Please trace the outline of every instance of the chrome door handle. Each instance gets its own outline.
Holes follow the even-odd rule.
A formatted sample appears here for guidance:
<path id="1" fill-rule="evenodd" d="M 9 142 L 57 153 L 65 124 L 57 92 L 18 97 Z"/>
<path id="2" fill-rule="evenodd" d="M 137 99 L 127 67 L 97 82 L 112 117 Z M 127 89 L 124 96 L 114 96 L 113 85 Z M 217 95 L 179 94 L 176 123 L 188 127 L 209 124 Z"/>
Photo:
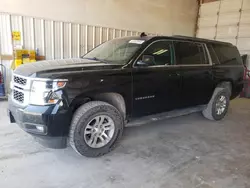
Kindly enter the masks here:
<path id="1" fill-rule="evenodd" d="M 173 73 L 169 74 L 169 77 L 176 76 L 180 76 L 180 73 Z"/>

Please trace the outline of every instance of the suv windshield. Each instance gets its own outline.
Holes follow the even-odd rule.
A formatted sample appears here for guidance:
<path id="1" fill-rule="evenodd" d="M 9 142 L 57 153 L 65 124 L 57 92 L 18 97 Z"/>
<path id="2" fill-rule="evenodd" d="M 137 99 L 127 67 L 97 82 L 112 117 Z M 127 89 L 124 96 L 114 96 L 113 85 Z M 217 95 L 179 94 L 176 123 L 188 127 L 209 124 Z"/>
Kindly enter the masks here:
<path id="1" fill-rule="evenodd" d="M 95 60 L 99 60 L 103 62 L 118 64 L 124 64 L 128 62 L 128 61 L 133 55 L 141 46 L 142 44 L 145 40 L 137 40 L 129 38 L 119 38 L 121 39 L 116 39 L 108 41 L 100 45 L 82 57 L 83 58 L 91 59 Z"/>

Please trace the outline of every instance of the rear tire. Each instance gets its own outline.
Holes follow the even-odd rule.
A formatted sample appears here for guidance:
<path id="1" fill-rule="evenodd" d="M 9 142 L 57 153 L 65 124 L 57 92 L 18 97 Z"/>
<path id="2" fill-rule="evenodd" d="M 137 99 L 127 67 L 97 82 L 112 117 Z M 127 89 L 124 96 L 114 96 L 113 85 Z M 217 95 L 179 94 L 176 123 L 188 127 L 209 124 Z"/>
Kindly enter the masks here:
<path id="1" fill-rule="evenodd" d="M 75 151 L 81 155 L 88 157 L 97 157 L 105 154 L 111 151 L 115 146 L 115 145 L 122 135 L 124 126 L 124 122 L 123 117 L 119 111 L 113 106 L 105 102 L 99 101 L 92 101 L 85 104 L 78 108 L 73 117 L 70 130 L 69 139 L 70 144 Z"/>
<path id="2" fill-rule="evenodd" d="M 209 102 L 207 106 L 202 112 L 204 117 L 205 117 L 210 120 L 219 120 L 223 119 L 226 114 L 228 110 L 230 98 L 230 92 L 228 88 L 225 88 L 217 87 L 214 92 L 212 97 Z"/>

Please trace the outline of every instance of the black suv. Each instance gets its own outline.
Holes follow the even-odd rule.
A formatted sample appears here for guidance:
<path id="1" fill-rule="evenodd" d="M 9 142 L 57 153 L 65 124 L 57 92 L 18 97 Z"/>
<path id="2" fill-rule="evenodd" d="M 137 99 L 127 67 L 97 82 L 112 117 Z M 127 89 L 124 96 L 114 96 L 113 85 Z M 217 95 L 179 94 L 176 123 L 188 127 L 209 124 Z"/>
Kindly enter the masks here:
<path id="1" fill-rule="evenodd" d="M 79 154 L 90 157 L 100 156 L 110 151 L 121 137 L 125 124 L 133 118 L 135 118 L 198 105 L 204 105 L 203 115 L 210 120 L 219 120 L 223 118 L 228 110 L 229 100 L 234 98 L 241 92 L 243 85 L 243 66 L 241 57 L 236 47 L 229 43 L 220 42 L 202 39 L 178 36 L 168 37 L 159 36 L 153 37 L 143 36 L 141 37 L 130 37 L 115 39 L 102 44 L 80 58 L 44 61 L 20 66 L 15 70 L 11 84 L 11 92 L 9 98 L 9 114 L 11 122 L 16 122 L 24 130 L 35 136 L 42 144 L 52 148 L 61 148 L 66 147 L 68 139 L 70 144 Z"/>

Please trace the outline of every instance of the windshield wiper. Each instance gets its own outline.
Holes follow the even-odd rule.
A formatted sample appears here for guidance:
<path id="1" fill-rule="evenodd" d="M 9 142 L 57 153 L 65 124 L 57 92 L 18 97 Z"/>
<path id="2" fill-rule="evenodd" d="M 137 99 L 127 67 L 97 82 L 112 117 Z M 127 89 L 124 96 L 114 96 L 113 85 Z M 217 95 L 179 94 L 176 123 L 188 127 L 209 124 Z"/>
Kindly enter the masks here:
<path id="1" fill-rule="evenodd" d="M 101 59 L 97 58 L 97 57 L 90 58 L 86 57 L 81 57 L 84 59 L 86 59 L 98 61 L 105 63 L 109 63 L 111 62 Z"/>

